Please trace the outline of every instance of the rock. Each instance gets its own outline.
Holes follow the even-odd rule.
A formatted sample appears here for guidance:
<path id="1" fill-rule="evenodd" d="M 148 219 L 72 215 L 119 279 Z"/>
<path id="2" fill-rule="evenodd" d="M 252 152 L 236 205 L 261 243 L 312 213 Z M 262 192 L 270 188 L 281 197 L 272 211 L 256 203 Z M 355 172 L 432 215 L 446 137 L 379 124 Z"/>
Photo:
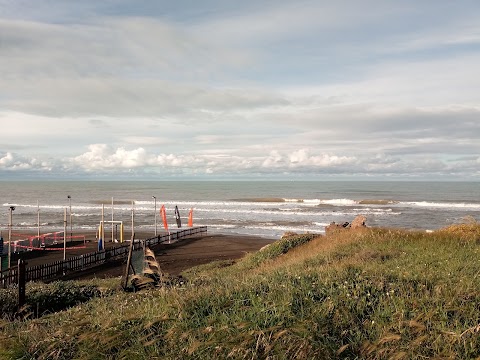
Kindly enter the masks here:
<path id="1" fill-rule="evenodd" d="M 261 250 L 259 250 L 260 252 L 263 251 L 268 248 L 271 244 L 268 244 L 266 245 L 259 249 Z"/>
<path id="2" fill-rule="evenodd" d="M 298 234 L 294 232 L 293 232 L 288 231 L 284 233 L 281 237 L 281 239 L 283 239 L 294 236 L 297 236 Z"/>
<path id="3" fill-rule="evenodd" d="M 366 217 L 362 215 L 358 215 L 352 222 L 350 226 L 353 229 L 361 228 L 366 227 L 365 223 L 366 221 Z"/>
<path id="4" fill-rule="evenodd" d="M 332 222 L 327 226 L 325 228 L 325 234 L 327 235 L 332 232 L 343 230 L 354 229 L 362 228 L 366 227 L 365 223 L 366 219 L 366 217 L 362 215 L 358 215 L 352 222 L 353 223 L 346 222 L 339 224 Z"/>
<path id="5" fill-rule="evenodd" d="M 328 235 L 330 233 L 337 231 L 344 228 L 343 227 L 341 224 L 336 224 L 335 222 L 331 222 L 328 226 L 325 227 L 325 234 Z"/>

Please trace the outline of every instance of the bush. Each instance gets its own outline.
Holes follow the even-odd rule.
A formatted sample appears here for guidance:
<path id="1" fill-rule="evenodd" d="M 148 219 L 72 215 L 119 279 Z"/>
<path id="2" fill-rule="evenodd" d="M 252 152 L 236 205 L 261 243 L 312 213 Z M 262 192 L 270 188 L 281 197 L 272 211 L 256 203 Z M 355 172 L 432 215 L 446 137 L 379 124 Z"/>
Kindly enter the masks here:
<path id="1" fill-rule="evenodd" d="M 320 236 L 317 234 L 306 233 L 304 234 L 286 237 L 276 241 L 257 252 L 248 257 L 241 262 L 239 266 L 250 268 L 256 267 L 262 263 L 268 260 L 276 258 L 281 255 L 286 253 L 290 250 L 294 248 L 304 244 Z"/>
<path id="2" fill-rule="evenodd" d="M 26 302 L 24 312 L 30 312 L 37 317 L 47 313 L 60 311 L 87 301 L 93 298 L 104 296 L 113 292 L 113 290 L 106 290 L 93 284 L 84 284 L 73 281 L 57 281 L 49 284 L 37 283 L 28 283 L 26 289 Z M 17 298 L 18 294 L 16 289 L 2 289 L 0 292 L 0 317 L 7 318 L 11 318 L 15 316 L 17 312 Z"/>

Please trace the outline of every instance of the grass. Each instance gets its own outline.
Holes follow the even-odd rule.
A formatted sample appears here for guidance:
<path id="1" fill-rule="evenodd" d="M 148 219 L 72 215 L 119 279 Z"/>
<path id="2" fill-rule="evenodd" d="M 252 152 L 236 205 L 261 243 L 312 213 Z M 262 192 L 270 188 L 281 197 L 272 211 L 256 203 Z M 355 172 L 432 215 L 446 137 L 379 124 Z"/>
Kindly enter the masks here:
<path id="1" fill-rule="evenodd" d="M 0 326 L 0 358 L 81 359 L 119 359 L 123 358 L 202 359 L 405 359 L 438 358 L 473 359 L 480 357 L 480 224 L 469 222 L 430 233 L 383 229 L 367 229 L 360 231 L 342 231 L 323 237 L 304 235 L 280 240 L 264 249 L 236 262 L 225 261 L 212 263 L 184 272 L 188 281 L 184 286 L 133 293 L 113 292 L 107 297 L 98 297 L 69 309 L 26 321 L 5 321 Z"/>
<path id="2" fill-rule="evenodd" d="M 12 319 L 16 317 L 39 317 L 49 313 L 60 311 L 84 302 L 96 297 L 104 297 L 114 293 L 119 286 L 117 281 L 114 282 L 110 279 L 97 280 L 93 281 L 58 281 L 48 284 L 29 282 L 26 287 L 26 303 L 24 307 L 18 311 L 17 306 L 18 289 L 0 289 L 0 318 Z"/>

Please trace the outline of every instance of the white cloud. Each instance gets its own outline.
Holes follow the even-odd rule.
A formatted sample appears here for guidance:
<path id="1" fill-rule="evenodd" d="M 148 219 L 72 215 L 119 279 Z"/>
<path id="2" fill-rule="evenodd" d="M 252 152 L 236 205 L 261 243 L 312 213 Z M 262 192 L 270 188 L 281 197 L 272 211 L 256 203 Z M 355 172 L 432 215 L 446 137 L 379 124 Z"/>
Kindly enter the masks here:
<path id="1" fill-rule="evenodd" d="M 371 156 L 347 156 L 313 152 L 311 149 L 301 148 L 289 153 L 280 149 L 275 149 L 264 155 L 247 156 L 235 155 L 189 155 L 160 153 L 160 154 L 151 153 L 142 148 L 138 148 L 130 150 L 123 148 L 114 149 L 104 144 L 91 144 L 87 152 L 72 159 L 76 169 L 82 169 L 87 173 L 102 171 L 113 172 L 124 174 L 133 171 L 138 174 L 146 175 L 155 173 L 167 176 L 175 174 L 186 176 L 193 175 L 210 174 L 223 176 L 227 175 L 262 174 L 266 173 L 275 174 L 289 174 L 297 176 L 301 174 L 315 175 L 326 174 L 346 174 L 350 175 L 383 174 L 398 175 L 413 169 L 415 173 L 420 174 L 450 172 L 462 173 L 461 161 L 457 161 L 457 165 L 453 162 L 443 161 L 439 158 L 435 159 L 416 157 L 410 159 L 396 156 L 391 156 L 379 153 Z M 69 160 L 65 158 L 65 167 L 69 164 Z M 464 160 L 463 167 L 467 166 Z"/>
<path id="2" fill-rule="evenodd" d="M 245 2 L 232 5 L 219 1 L 214 8 L 192 5 L 187 8 L 172 3 L 167 10 L 157 4 L 142 3 L 134 8 L 117 3 L 112 13 L 112 3 L 87 2 L 71 4 L 60 2 L 49 11 L 46 6 L 27 1 L 28 6 L 8 3 L 0 18 L 0 116 L 2 128 L 0 169 L 56 172 L 66 168 L 69 173 L 122 173 L 179 175 L 206 174 L 218 175 L 303 173 L 308 174 L 408 174 L 412 172 L 439 177 L 449 173 L 478 175 L 478 160 L 470 157 L 480 152 L 478 141 L 480 137 L 479 52 L 480 26 L 476 6 L 461 7 L 441 1 L 432 12 L 431 5 L 408 1 L 395 4 L 373 1 L 317 2 L 305 1 Z"/>
<path id="3" fill-rule="evenodd" d="M 310 150 L 306 149 L 300 149 L 289 155 L 290 165 L 294 167 L 297 166 L 327 167 L 341 165 L 346 165 L 354 163 L 357 159 L 354 157 L 340 156 L 324 154 L 318 155 L 310 155 Z"/>
<path id="4" fill-rule="evenodd" d="M 283 2 L 277 1 L 274 6 L 262 6 L 261 1 L 258 7 L 240 13 L 226 14 L 222 13 L 220 18 L 209 19 L 196 25 L 195 30 L 213 37 L 220 41 L 227 41 L 235 43 L 260 43 L 278 41 L 282 39 L 303 38 L 305 33 L 314 34 L 322 39 L 324 35 L 337 32 L 341 29 L 346 29 L 350 31 L 363 25 L 379 21 L 392 14 L 403 13 L 407 10 L 404 5 L 374 1 L 360 2 L 313 2 L 307 1 Z M 363 11 L 366 7 L 370 11 Z M 358 16 L 361 11 L 362 16 Z"/>
<path id="5" fill-rule="evenodd" d="M 36 158 L 27 158 L 23 156 L 9 152 L 4 154 L 0 154 L 0 170 L 11 171 L 21 171 L 26 170 L 39 171 L 47 171 L 47 172 L 52 170 L 52 166 L 45 161 L 42 161 Z"/>
<path id="6" fill-rule="evenodd" d="M 143 148 L 139 148 L 129 151 L 128 151 L 123 148 L 119 148 L 114 150 L 105 144 L 93 144 L 88 147 L 90 150 L 83 154 L 78 156 L 73 159 L 74 163 L 82 167 L 88 171 L 92 171 L 103 168 L 108 169 L 136 168 L 148 164 L 148 157 L 145 150 Z"/>
<path id="7" fill-rule="evenodd" d="M 121 139 L 121 142 L 128 144 L 136 145 L 151 146 L 159 146 L 167 144 L 170 144 L 174 142 L 174 139 L 170 139 L 165 137 L 157 136 L 125 136 L 125 137 Z"/>
<path id="8" fill-rule="evenodd" d="M 328 168 L 353 163 L 356 158 L 323 154 L 317 155 L 311 155 L 309 149 L 299 149 L 290 154 L 282 153 L 278 150 L 273 150 L 266 156 L 256 156 L 248 157 L 236 155 L 199 155 L 195 156 L 189 155 L 159 154 L 148 153 L 144 148 L 129 150 L 122 148 L 113 149 L 105 144 L 93 144 L 88 147 L 88 151 L 74 158 L 74 163 L 87 171 L 95 171 L 101 169 L 131 169 L 147 167 L 160 169 L 177 168 L 182 167 L 187 174 L 197 168 L 204 168 L 208 167 L 210 172 L 219 172 L 223 171 L 234 172 L 246 169 L 261 171 L 266 168 L 280 168 L 284 171 L 304 167 L 312 167 L 312 171 L 317 167 Z"/>

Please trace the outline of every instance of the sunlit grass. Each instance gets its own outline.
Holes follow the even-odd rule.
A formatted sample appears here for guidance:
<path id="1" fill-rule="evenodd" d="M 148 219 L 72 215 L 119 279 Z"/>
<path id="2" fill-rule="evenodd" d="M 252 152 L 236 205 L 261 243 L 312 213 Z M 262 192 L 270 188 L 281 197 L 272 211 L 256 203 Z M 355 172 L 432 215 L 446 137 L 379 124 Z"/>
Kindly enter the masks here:
<path id="1" fill-rule="evenodd" d="M 474 221 L 432 233 L 404 231 L 387 229 L 365 229 L 357 231 L 344 231 L 321 237 L 303 235 L 279 241 L 256 253 L 248 255 L 243 260 L 216 262 L 183 273 L 188 280 L 184 286 L 136 293 L 115 292 L 107 297 L 94 299 L 70 309 L 32 320 L 2 323 L 0 337 L 0 357 L 8 358 L 83 359 L 115 358 L 218 359 L 268 358 L 272 359 L 357 358 L 383 359 L 440 358 L 473 359 L 480 356 L 480 228 Z"/>

